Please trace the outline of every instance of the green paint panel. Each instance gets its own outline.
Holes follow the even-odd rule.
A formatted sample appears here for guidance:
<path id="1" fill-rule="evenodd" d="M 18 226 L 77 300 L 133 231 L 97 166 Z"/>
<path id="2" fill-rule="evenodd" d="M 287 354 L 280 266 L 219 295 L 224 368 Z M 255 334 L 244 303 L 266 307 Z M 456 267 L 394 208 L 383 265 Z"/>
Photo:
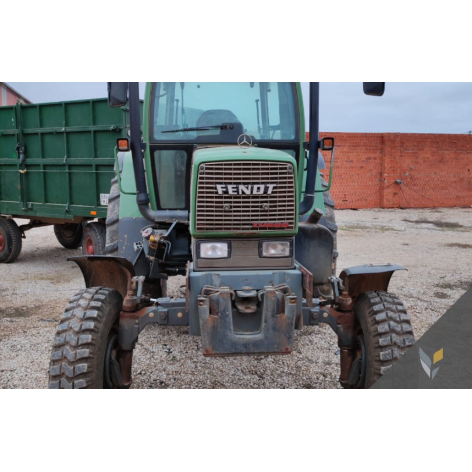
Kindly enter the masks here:
<path id="1" fill-rule="evenodd" d="M 69 173 L 69 177 L 71 192 L 70 204 L 94 207 L 97 206 L 97 197 L 96 184 L 95 180 L 96 176 L 92 166 L 75 166 L 73 171 Z"/>
<path id="2" fill-rule="evenodd" d="M 92 101 L 93 113 L 93 124 L 96 126 L 107 126 L 114 125 L 121 126 L 124 124 L 123 119 L 127 120 L 128 118 L 127 114 L 123 112 L 120 108 L 109 108 L 107 101 L 100 100 L 102 101 Z"/>
<path id="3" fill-rule="evenodd" d="M 16 130 L 17 127 L 16 122 L 16 116 L 15 107 L 9 106 L 7 107 L 0 107 L 0 132 L 8 130 Z"/>
<path id="4" fill-rule="evenodd" d="M 65 126 L 64 110 L 62 102 L 55 104 L 50 104 L 39 108 L 40 112 L 40 128 L 60 128 Z"/>
<path id="5" fill-rule="evenodd" d="M 42 150 L 43 158 L 52 159 L 62 160 L 63 161 L 66 155 L 64 133 L 48 133 L 41 135 L 42 141 Z M 40 156 L 31 156 L 28 148 L 27 151 L 27 158 L 36 158 Z"/>
<path id="6" fill-rule="evenodd" d="M 100 194 L 109 194 L 111 180 L 114 175 L 114 152 L 117 138 L 127 136 L 128 116 L 127 110 L 109 107 L 106 99 L 0 107 L 0 213 L 36 218 L 55 217 L 70 219 L 75 216 L 90 217 L 90 211 L 96 211 L 98 217 L 106 217 L 106 207 L 100 204 Z M 19 141 L 25 148 L 25 161 L 21 166 L 16 147 Z"/>
<path id="7" fill-rule="evenodd" d="M 65 105 L 65 127 L 78 127 L 89 126 L 93 123 L 92 106 L 90 102 L 74 102 Z"/>
<path id="8" fill-rule="evenodd" d="M 23 136 L 23 141 L 28 152 L 28 156 L 36 156 L 41 157 L 41 137 L 44 135 L 36 134 L 27 134 Z M 18 157 L 15 150 L 15 159 L 19 160 Z"/>
<path id="9" fill-rule="evenodd" d="M 28 171 L 24 176 L 24 186 L 27 192 L 26 199 L 29 202 L 40 203 L 44 201 L 44 186 L 43 177 L 44 173 L 42 170 L 40 165 L 33 165 L 28 167 Z"/>
<path id="10" fill-rule="evenodd" d="M 67 158 L 78 159 L 93 158 L 93 135 L 89 132 L 75 132 L 73 133 L 68 133 L 67 136 L 68 146 Z M 62 155 L 65 156 L 65 153 Z M 116 146 L 116 140 L 115 143 Z"/>
<path id="11" fill-rule="evenodd" d="M 40 106 L 31 106 L 27 107 L 21 107 L 21 124 L 24 129 L 39 128 L 41 127 L 40 120 L 40 110 L 41 110 Z"/>
<path id="12" fill-rule="evenodd" d="M 121 133 L 117 131 L 116 132 L 108 131 L 95 131 L 94 134 L 94 157 L 99 158 L 113 158 L 114 154 L 114 149 L 116 146 L 117 139 L 121 137 Z"/>
<path id="13" fill-rule="evenodd" d="M 0 165 L 0 213 L 4 213 L 2 210 L 2 201 L 8 201 L 12 202 L 19 201 L 20 197 L 20 175 L 18 172 L 16 165 Z"/>
<path id="14" fill-rule="evenodd" d="M 17 160 L 18 157 L 16 151 L 16 147 L 18 140 L 17 135 L 2 135 L 0 138 L 0 160 L 3 161 L 13 160 Z M 1 166 L 1 161 L 0 164 Z"/>
<path id="15" fill-rule="evenodd" d="M 65 174 L 62 166 L 52 166 L 44 166 L 45 191 L 45 203 L 64 204 L 69 203 L 67 188 L 67 172 Z"/>

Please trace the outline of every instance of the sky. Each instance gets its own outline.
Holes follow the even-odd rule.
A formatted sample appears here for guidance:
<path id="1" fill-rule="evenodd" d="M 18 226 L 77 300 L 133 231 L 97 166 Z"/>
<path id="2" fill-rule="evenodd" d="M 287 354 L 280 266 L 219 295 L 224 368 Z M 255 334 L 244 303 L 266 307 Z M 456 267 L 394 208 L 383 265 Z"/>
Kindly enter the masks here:
<path id="1" fill-rule="evenodd" d="M 383 97 L 371 97 L 363 94 L 361 82 L 321 82 L 320 87 L 320 130 L 326 132 L 383 132 L 463 134 L 472 131 L 472 82 L 457 83 L 386 82 L 386 91 Z M 9 85 L 30 100 L 37 103 L 44 102 L 74 100 L 106 97 L 107 91 L 106 82 L 9 82 Z M 305 106 L 307 114 L 309 99 L 309 86 L 307 82 L 302 82 Z M 142 83 L 141 92 L 145 91 Z"/>

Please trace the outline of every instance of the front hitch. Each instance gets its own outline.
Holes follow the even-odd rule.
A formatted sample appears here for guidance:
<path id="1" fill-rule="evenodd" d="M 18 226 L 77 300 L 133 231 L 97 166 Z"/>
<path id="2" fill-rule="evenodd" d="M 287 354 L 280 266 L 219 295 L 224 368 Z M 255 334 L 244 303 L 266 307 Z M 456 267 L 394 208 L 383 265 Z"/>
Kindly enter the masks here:
<path id="1" fill-rule="evenodd" d="M 198 299 L 198 308 L 202 339 L 203 355 L 208 356 L 219 356 L 269 354 L 288 354 L 292 352 L 296 314 L 297 296 L 293 295 L 289 287 L 285 284 L 274 287 L 268 286 L 257 292 L 261 321 L 257 329 L 247 330 L 238 328 L 232 320 L 239 308 L 233 304 L 237 295 L 227 287 L 205 287 Z M 253 312 L 247 316 L 256 316 Z"/>

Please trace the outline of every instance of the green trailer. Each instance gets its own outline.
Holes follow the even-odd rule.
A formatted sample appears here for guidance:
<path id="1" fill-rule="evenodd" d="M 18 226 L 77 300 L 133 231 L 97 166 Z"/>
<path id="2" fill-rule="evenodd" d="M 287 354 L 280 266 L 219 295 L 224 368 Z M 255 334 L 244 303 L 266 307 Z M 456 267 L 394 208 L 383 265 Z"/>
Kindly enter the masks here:
<path id="1" fill-rule="evenodd" d="M 111 181 L 114 176 L 116 139 L 128 135 L 128 108 L 109 108 L 106 98 L 88 100 L 0 107 L 0 262 L 12 262 L 19 256 L 26 230 L 53 224 L 55 235 L 61 245 L 71 250 L 82 246 L 83 254 L 105 254 L 105 225 Z M 15 222 L 16 218 L 30 221 L 20 226 Z"/>

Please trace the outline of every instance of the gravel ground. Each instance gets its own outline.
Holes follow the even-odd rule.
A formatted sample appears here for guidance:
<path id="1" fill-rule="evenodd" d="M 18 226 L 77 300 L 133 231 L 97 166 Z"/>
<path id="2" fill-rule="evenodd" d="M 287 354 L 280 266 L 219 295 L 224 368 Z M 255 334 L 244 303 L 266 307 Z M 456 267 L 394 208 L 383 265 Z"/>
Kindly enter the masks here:
<path id="1" fill-rule="evenodd" d="M 383 210 L 337 211 L 337 220 L 340 227 L 338 268 L 367 263 L 393 262 L 406 266 L 410 271 L 395 274 L 389 289 L 403 299 L 411 316 L 417 339 L 472 285 L 472 209 L 435 209 L 431 210 Z M 240 358 L 204 358 L 201 353 L 200 338 L 188 336 L 188 328 L 150 326 L 141 334 L 135 353 L 133 368 L 134 388 L 338 388 L 339 362 L 336 338 L 328 327 L 306 327 L 295 334 L 294 352 L 289 356 L 263 356 Z M 0 388 L 46 388 L 50 353 L 56 325 L 68 300 L 83 286 L 80 270 L 74 264 L 66 261 L 67 257 L 80 254 L 80 250 L 70 251 L 61 247 L 54 237 L 52 228 L 46 227 L 29 232 L 21 256 L 14 264 L 0 264 Z M 179 295 L 179 286 L 185 282 L 179 277 L 169 281 L 169 295 Z"/>

